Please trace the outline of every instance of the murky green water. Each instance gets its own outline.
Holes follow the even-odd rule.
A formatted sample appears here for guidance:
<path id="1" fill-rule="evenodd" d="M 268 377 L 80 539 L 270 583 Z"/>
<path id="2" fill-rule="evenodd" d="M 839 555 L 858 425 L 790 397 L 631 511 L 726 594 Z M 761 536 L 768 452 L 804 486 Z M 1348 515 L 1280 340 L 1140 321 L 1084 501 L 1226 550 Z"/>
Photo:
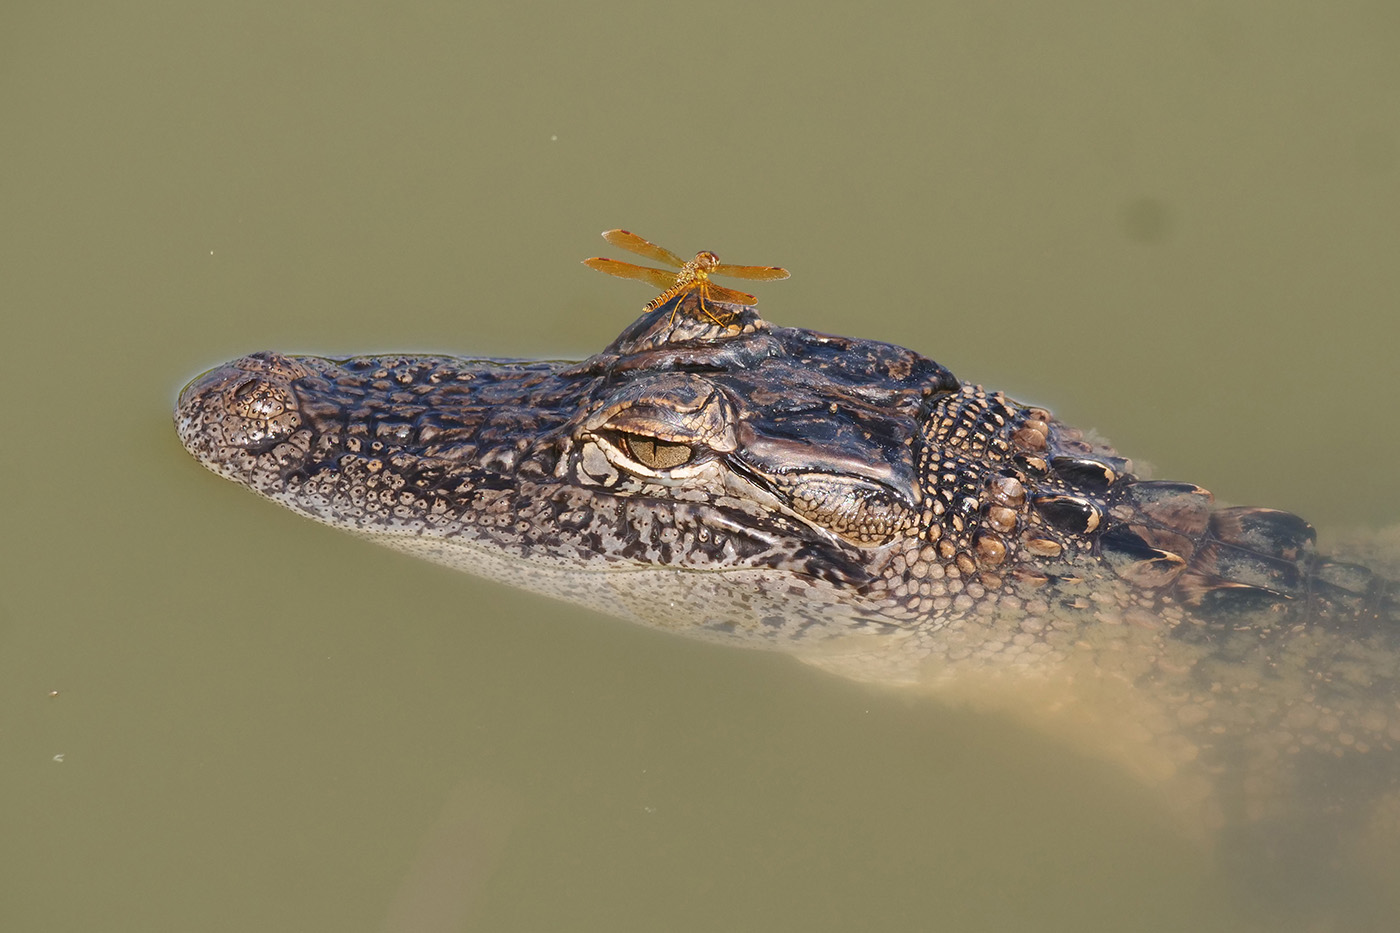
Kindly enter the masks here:
<path id="1" fill-rule="evenodd" d="M 1328 531 L 1400 523 L 1396 296 L 1400 280 L 1400 17 L 1392 4 L 1352 2 L 1284 11 L 1264 2 L 1143 10 L 1073 5 L 898 4 L 870 10 L 720 3 L 683 8 L 609 2 L 512 8 L 451 4 L 36 5 L 0 14 L 0 340 L 5 349 L 0 557 L 0 927 L 24 931 L 889 930 L 1249 930 L 1260 916 L 1127 782 L 1005 722 L 849 685 L 784 659 L 690 644 L 440 570 L 315 527 L 206 474 L 181 451 L 168 419 L 175 391 L 200 369 L 255 348 L 338 354 L 396 349 L 529 356 L 582 356 L 609 341 L 649 295 L 577 265 L 603 248 L 597 230 L 625 225 L 684 253 L 707 247 L 734 261 L 787 265 L 794 279 L 762 288 L 769 319 L 900 343 L 1113 438 L 1124 452 L 1231 500 L 1294 509 Z"/>

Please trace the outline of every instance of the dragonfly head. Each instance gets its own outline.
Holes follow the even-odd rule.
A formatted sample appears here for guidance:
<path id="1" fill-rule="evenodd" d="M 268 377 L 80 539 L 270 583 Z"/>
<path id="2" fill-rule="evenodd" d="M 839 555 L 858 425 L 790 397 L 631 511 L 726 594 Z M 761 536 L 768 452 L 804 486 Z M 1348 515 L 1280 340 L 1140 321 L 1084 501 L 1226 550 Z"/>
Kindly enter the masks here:
<path id="1" fill-rule="evenodd" d="M 692 262 L 697 272 L 707 274 L 714 270 L 719 264 L 719 258 L 715 253 L 708 251 L 703 251 L 696 254 L 695 258 Z"/>

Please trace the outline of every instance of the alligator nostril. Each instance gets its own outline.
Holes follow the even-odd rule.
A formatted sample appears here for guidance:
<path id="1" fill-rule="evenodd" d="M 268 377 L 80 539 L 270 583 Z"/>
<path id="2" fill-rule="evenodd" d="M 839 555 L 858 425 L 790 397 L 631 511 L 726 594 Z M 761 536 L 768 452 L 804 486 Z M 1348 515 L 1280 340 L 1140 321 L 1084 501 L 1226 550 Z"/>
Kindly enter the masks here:
<path id="1" fill-rule="evenodd" d="M 309 375 L 310 370 L 294 359 L 273 351 L 259 351 L 236 361 L 232 365 L 244 371 L 264 375 L 270 380 L 291 382 Z"/>
<path id="2" fill-rule="evenodd" d="M 227 462 L 236 453 L 262 455 L 294 434 L 302 425 L 298 395 L 291 387 L 290 377 L 310 374 L 310 369 L 299 362 L 273 353 L 260 357 L 247 357 L 211 370 L 190 382 L 180 394 L 176 415 L 182 439 L 186 445 L 202 462 L 218 464 Z"/>
<path id="3" fill-rule="evenodd" d="M 267 420 L 279 417 L 294 406 L 289 390 L 260 379 L 253 379 L 238 387 L 233 394 L 237 400 L 236 406 L 238 413 L 245 418 Z"/>
<path id="4" fill-rule="evenodd" d="M 178 406 L 184 408 L 194 404 L 211 393 L 219 393 L 220 398 L 241 408 L 246 404 L 258 405 L 261 392 L 278 392 L 283 400 L 280 411 L 291 406 L 293 400 L 286 385 L 311 375 L 312 370 L 300 361 L 273 351 L 260 351 L 214 368 L 191 380 L 180 392 Z M 268 417 L 273 416 L 265 411 L 241 412 L 249 417 Z"/>

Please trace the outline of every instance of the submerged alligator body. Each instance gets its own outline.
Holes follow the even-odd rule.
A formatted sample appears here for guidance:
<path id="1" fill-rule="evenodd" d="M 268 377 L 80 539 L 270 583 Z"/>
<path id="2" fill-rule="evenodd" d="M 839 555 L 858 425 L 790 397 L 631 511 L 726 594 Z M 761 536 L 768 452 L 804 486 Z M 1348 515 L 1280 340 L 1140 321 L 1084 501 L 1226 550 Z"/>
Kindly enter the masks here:
<path id="1" fill-rule="evenodd" d="M 637 319 L 606 349 L 581 363 L 390 356 L 334 360 L 259 352 L 206 373 L 181 393 L 176 418 L 182 442 L 203 465 L 303 515 L 432 560 L 649 625 L 725 642 L 778 649 L 854 678 L 914 685 L 1031 720 L 1111 759 L 1165 792 L 1187 824 L 1213 829 L 1283 825 L 1296 834 L 1400 836 L 1400 588 L 1376 572 L 1318 555 L 1311 526 L 1285 511 L 1220 507 L 1197 485 L 1139 479 L 1130 461 L 1040 409 L 960 380 L 940 364 L 902 347 L 771 325 L 738 304 L 724 327 L 695 313 L 691 294 Z"/>

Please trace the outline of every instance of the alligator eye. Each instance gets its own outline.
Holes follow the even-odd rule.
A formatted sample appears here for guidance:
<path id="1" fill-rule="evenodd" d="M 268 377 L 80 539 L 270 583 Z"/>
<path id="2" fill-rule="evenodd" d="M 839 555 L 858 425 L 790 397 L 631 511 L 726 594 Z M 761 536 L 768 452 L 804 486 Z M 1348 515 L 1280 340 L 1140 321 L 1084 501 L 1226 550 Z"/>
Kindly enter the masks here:
<path id="1" fill-rule="evenodd" d="M 668 442 L 644 435 L 619 433 L 617 437 L 621 448 L 632 458 L 650 470 L 666 470 L 682 465 L 690 461 L 693 456 L 693 449 L 687 445 Z"/>

